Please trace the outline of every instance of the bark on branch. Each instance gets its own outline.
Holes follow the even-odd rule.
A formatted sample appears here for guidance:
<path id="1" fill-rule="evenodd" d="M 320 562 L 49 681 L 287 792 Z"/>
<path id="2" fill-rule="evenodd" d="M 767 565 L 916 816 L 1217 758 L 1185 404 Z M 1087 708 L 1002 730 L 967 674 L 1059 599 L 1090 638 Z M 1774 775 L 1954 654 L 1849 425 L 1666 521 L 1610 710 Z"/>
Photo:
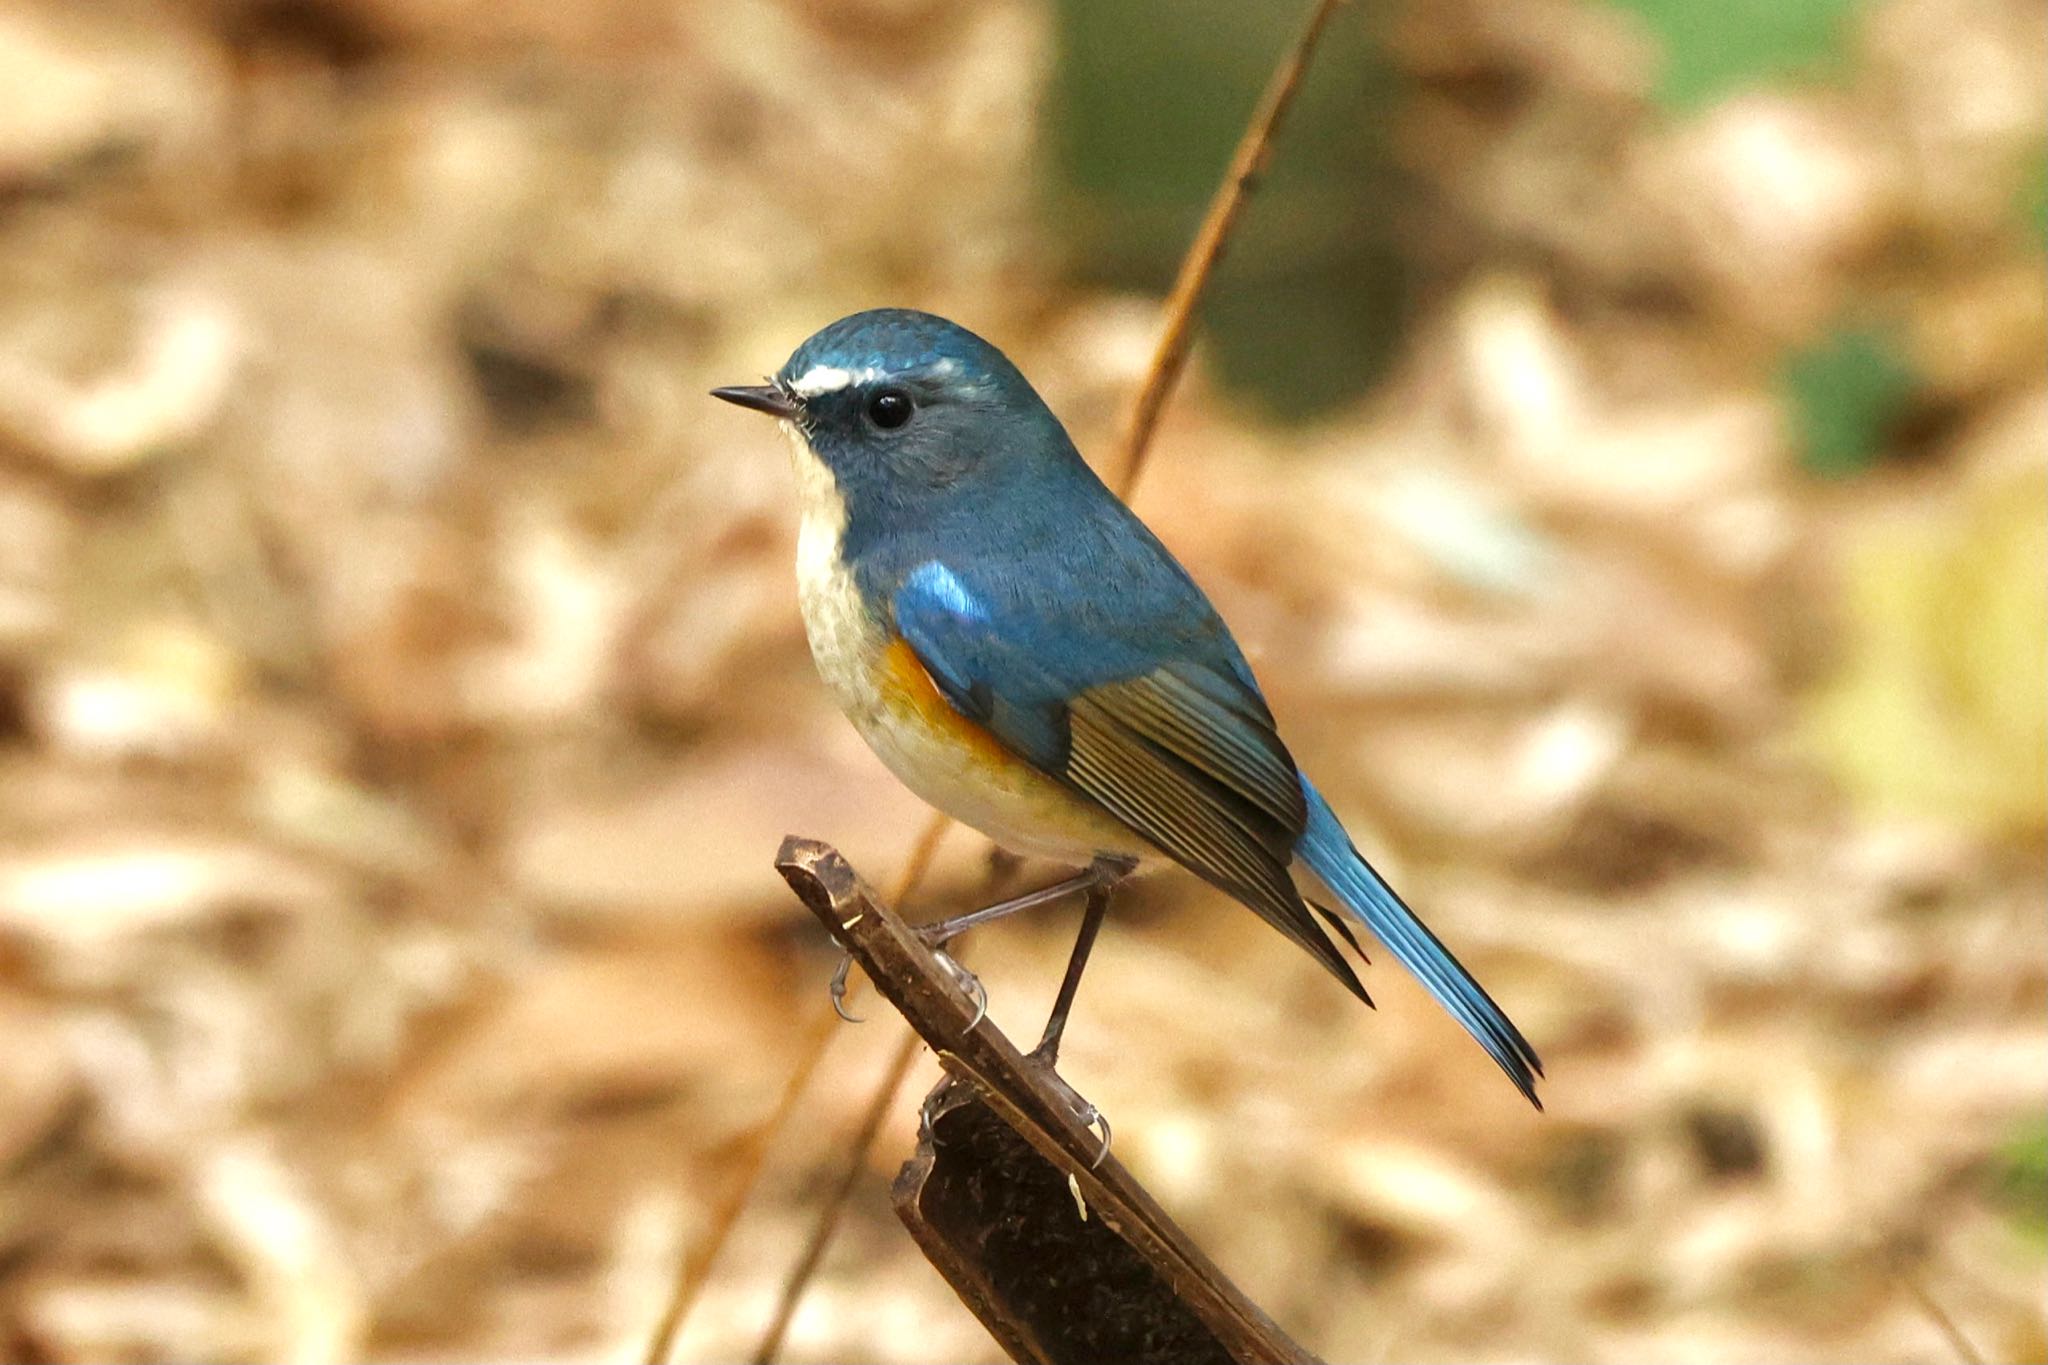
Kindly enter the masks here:
<path id="1" fill-rule="evenodd" d="M 1112 1153 L 1098 1160 L 1103 1138 L 1076 1113 L 1068 1087 L 1016 1048 L 981 1012 L 973 995 L 829 845 L 792 836 L 782 846 L 776 866 L 801 900 L 868 974 L 876 989 L 932 1048 L 949 1074 L 925 1101 L 924 1137 L 893 1189 L 897 1211 L 934 1265 L 1014 1360 L 1040 1365 L 1149 1364 L 1315 1365 L 1315 1358 L 1293 1342 L 1212 1264 Z"/>

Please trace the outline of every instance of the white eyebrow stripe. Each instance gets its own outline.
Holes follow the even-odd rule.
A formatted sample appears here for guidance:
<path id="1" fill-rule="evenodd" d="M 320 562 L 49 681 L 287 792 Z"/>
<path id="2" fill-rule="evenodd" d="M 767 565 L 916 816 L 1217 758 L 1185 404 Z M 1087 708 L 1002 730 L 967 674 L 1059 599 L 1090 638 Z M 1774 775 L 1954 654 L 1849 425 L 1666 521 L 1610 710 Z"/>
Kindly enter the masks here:
<path id="1" fill-rule="evenodd" d="M 810 398 L 837 391 L 878 378 L 881 371 L 870 368 L 852 372 L 837 366 L 818 365 L 789 382 L 789 389 L 799 397 Z"/>

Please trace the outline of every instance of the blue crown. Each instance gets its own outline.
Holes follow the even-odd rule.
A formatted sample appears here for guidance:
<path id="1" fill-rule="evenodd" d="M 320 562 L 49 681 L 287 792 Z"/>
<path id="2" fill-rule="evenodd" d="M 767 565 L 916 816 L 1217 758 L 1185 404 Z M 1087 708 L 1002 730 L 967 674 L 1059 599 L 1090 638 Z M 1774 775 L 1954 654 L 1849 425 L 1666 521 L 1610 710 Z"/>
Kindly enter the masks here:
<path id="1" fill-rule="evenodd" d="M 777 379 L 787 383 L 822 368 L 893 375 L 931 369 L 948 360 L 959 368 L 962 380 L 994 380 L 1004 385 L 1026 385 L 1022 376 L 997 347 L 955 323 L 935 315 L 911 309 L 887 308 L 855 313 L 829 324 L 802 343 L 785 364 Z"/>

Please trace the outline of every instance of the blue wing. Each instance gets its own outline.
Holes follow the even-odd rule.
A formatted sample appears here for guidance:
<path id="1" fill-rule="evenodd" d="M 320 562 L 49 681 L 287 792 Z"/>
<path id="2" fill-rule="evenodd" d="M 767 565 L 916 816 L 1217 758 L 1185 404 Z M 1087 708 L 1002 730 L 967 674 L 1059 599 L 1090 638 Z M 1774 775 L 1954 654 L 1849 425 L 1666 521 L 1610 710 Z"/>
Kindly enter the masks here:
<path id="1" fill-rule="evenodd" d="M 999 500 L 957 500 L 914 525 L 914 534 L 850 525 L 844 549 L 868 600 L 891 603 L 895 625 L 950 703 L 1036 767 L 1099 805 L 1172 858 L 1244 903 L 1309 952 L 1362 999 L 1366 993 L 1297 892 L 1287 869 L 1298 859 L 1316 873 L 1351 918 L 1368 926 L 1532 1099 L 1541 1063 L 1516 1027 L 1360 855 L 1283 746 L 1248 666 L 1211 604 L 1171 555 L 1068 449 L 1066 459 L 1033 463 L 1026 483 Z M 982 554 L 933 558 L 933 546 L 981 547 Z M 1331 913 L 1331 926 L 1350 940 L 1344 922 Z"/>
<path id="2" fill-rule="evenodd" d="M 896 627 L 950 703 L 1035 766 L 1095 803 L 1178 862 L 1246 904 L 1314 956 L 1363 999 L 1355 973 L 1320 930 L 1287 871 L 1309 816 L 1300 778 L 1240 657 L 1213 611 L 1183 575 L 1177 584 L 1150 584 L 1151 592 L 1100 593 L 1100 586 L 1066 595 L 1036 580 L 1030 594 L 1005 590 L 1011 579 L 927 560 L 912 567 L 891 599 Z M 1105 601 L 1116 608 L 1112 621 L 1086 604 Z"/>
<path id="3" fill-rule="evenodd" d="M 1365 999 L 1355 974 L 1314 922 L 1286 870 L 1298 856 L 1353 918 L 1365 924 L 1474 1037 L 1533 1104 L 1541 1064 L 1527 1040 L 1452 954 L 1359 855 L 1328 806 L 1299 773 L 1238 649 L 1197 587 L 1140 527 L 1143 542 L 1116 542 L 1113 553 L 1075 556 L 1070 540 L 1055 559 L 1035 561 L 1027 552 L 978 571 L 927 559 L 908 568 L 891 599 L 897 627 L 949 701 L 1034 765 L 1100 805 L 1178 862 L 1250 906 Z"/>
<path id="4" fill-rule="evenodd" d="M 1318 929 L 1285 870 L 1297 856 L 1472 1035 L 1533 1104 L 1541 1063 L 1532 1047 L 1496 1003 L 1355 849 L 1326 802 L 1298 772 L 1240 655 L 1204 599 L 1193 608 L 1157 590 L 1120 597 L 1113 620 L 1072 604 L 1101 600 L 1086 590 L 1004 595 L 1002 580 L 959 573 L 938 561 L 925 561 L 909 572 L 893 601 L 896 625 L 949 701 L 1033 764 L 1099 804 L 1177 861 L 1250 906 L 1365 999 L 1355 974 Z M 1049 602 L 1074 615 L 1052 618 L 1032 605 Z M 1163 657 L 1154 640 L 1170 641 L 1173 654 Z"/>

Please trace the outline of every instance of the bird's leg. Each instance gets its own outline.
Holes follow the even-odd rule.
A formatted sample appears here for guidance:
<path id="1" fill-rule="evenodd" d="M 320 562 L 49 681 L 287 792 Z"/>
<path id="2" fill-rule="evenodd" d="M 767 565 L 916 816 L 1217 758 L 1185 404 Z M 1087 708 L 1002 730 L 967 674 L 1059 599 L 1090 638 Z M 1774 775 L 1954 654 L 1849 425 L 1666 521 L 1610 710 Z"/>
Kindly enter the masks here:
<path id="1" fill-rule="evenodd" d="M 1098 879 L 1089 889 L 1080 928 L 1053 1007 L 1040 1041 L 1030 1054 L 1050 1068 L 1056 1065 L 1058 1049 L 1078 988 L 1080 980 L 1106 914 L 1114 884 L 1114 880 Z"/>
<path id="2" fill-rule="evenodd" d="M 976 1027 L 987 1012 L 987 992 L 977 976 L 961 965 L 945 950 L 951 940 L 967 930 L 1085 889 L 1092 894 L 1120 876 L 1127 863 L 1098 858 L 1088 869 L 1046 887 L 1019 895 L 962 915 L 918 928 L 919 937 L 931 948 L 938 963 L 975 1002 L 976 1014 L 968 1028 Z"/>
<path id="3" fill-rule="evenodd" d="M 1085 870 L 1052 884 L 966 913 L 919 927 L 915 931 L 941 964 L 976 1002 L 976 1015 L 969 1028 L 979 1024 L 986 1011 L 988 995 L 977 977 L 953 960 L 944 949 L 954 938 L 968 930 L 1083 890 L 1088 893 L 1081 926 L 1041 1040 L 1026 1056 L 1043 1069 L 1045 1079 L 1063 1094 L 1072 1112 L 1087 1126 L 1100 1126 L 1104 1139 L 1092 1165 L 1099 1165 L 1110 1149 L 1110 1129 L 1106 1117 L 1063 1080 L 1055 1070 L 1060 1043 L 1085 969 L 1117 884 L 1134 869 L 1135 860 L 1102 854 Z M 853 959 L 848 952 L 832 979 L 832 1004 L 842 1018 L 858 1022 L 842 1007 L 847 978 Z"/>
<path id="4" fill-rule="evenodd" d="M 986 994 L 977 978 L 958 964 L 943 950 L 949 942 L 965 931 L 1024 910 L 1034 908 L 1082 890 L 1104 884 L 1105 876 L 1112 882 L 1129 869 L 1128 861 L 1100 858 L 1086 870 L 1045 887 L 1005 899 L 964 914 L 916 927 L 915 932 L 967 993 L 977 998 L 976 1025 L 986 1009 Z M 843 956 L 830 982 L 830 994 L 834 1011 L 846 1022 L 860 1022 L 843 1005 L 853 958 L 849 952 Z"/>
<path id="5" fill-rule="evenodd" d="M 1036 907 L 1097 885 L 1100 879 L 1098 864 L 1047 886 L 996 902 L 973 911 L 917 927 L 917 935 L 931 948 L 941 949 L 954 938 L 968 930 L 1024 910 Z"/>
<path id="6" fill-rule="evenodd" d="M 1111 1139 L 1108 1120 L 1092 1102 L 1087 1101 L 1057 1074 L 1056 1065 L 1060 1043 L 1085 969 L 1117 884 L 1134 866 L 1127 860 L 1099 859 L 1092 869 L 1097 878 L 1089 890 L 1081 925 L 1052 1010 L 1040 1041 L 1027 1056 L 1044 1067 L 1046 1078 L 1062 1091 L 1072 1112 L 1086 1125 L 1102 1127 L 1102 1144 L 1090 1167 L 1099 1166 L 1109 1151 Z"/>

